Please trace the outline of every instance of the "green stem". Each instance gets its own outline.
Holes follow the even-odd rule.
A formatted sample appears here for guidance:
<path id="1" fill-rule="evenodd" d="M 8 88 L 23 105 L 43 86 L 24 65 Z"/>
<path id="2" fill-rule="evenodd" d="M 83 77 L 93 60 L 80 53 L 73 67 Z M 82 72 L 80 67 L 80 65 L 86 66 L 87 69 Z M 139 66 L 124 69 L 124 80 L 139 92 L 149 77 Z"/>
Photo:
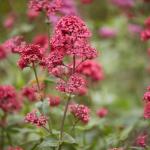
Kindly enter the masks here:
<path id="1" fill-rule="evenodd" d="M 66 117 L 69 104 L 69 103 L 71 99 L 71 94 L 70 94 L 67 101 L 65 108 L 64 113 L 61 124 L 60 133 L 60 137 L 59 141 L 61 142 L 62 141 L 64 129 L 64 124 Z M 60 143 L 58 147 L 58 150 L 61 150 L 61 143 Z"/>
<path id="2" fill-rule="evenodd" d="M 35 64 L 33 61 L 32 66 L 34 73 L 37 84 L 38 88 L 38 92 L 40 92 L 40 86 L 38 78 L 36 69 Z"/>

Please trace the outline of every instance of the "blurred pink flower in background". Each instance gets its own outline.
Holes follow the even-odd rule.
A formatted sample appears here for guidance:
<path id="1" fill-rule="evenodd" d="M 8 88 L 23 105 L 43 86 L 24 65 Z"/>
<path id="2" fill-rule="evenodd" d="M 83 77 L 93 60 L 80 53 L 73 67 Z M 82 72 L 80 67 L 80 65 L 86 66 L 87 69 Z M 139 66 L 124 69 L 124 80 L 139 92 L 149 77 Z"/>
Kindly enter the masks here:
<path id="1" fill-rule="evenodd" d="M 133 7 L 135 3 L 134 0 L 111 0 L 112 4 L 113 4 L 119 7 L 124 8 L 132 8 Z"/>
<path id="2" fill-rule="evenodd" d="M 14 25 L 16 21 L 16 15 L 12 12 L 8 14 L 8 15 L 5 19 L 3 23 L 4 27 L 10 29 L 8 28 L 12 28 Z"/>
<path id="3" fill-rule="evenodd" d="M 101 108 L 97 110 L 97 114 L 100 118 L 104 118 L 108 113 L 108 109 L 106 108 Z"/>
<path id="4" fill-rule="evenodd" d="M 142 30 L 142 27 L 140 25 L 136 24 L 129 24 L 128 27 L 128 31 L 132 34 L 140 34 Z"/>
<path id="5" fill-rule="evenodd" d="M 27 97 L 29 101 L 33 102 L 37 100 L 36 93 L 37 92 L 35 88 L 31 87 L 24 87 L 22 90 L 22 95 L 26 97 L 26 99 Z"/>
<path id="6" fill-rule="evenodd" d="M 0 47 L 0 60 L 5 59 L 7 57 L 7 53 L 5 49 L 1 44 Z"/>
<path id="7" fill-rule="evenodd" d="M 138 136 L 136 140 L 136 145 L 141 147 L 145 147 L 146 145 L 147 138 L 148 138 L 146 134 L 142 134 Z"/>
<path id="8" fill-rule="evenodd" d="M 40 34 L 36 35 L 33 39 L 33 42 L 31 43 L 38 45 L 43 48 L 46 49 L 48 48 L 48 43 L 49 45 L 48 40 L 48 36 L 44 34 Z"/>
<path id="9" fill-rule="evenodd" d="M 93 81 L 100 81 L 104 79 L 104 75 L 102 65 L 92 60 L 88 60 L 79 65 L 79 67 L 77 69 L 78 72 L 84 75 Z"/>
<path id="10" fill-rule="evenodd" d="M 14 87 L 10 85 L 1 85 L 0 88 L 0 108 L 5 112 L 12 112 L 19 111 L 21 108 L 22 104 L 22 100 L 21 98 L 17 93 Z"/>
<path id="11" fill-rule="evenodd" d="M 117 30 L 113 28 L 109 27 L 102 27 L 99 29 L 99 33 L 100 37 L 108 39 L 106 38 L 110 39 L 108 38 L 113 38 L 117 36 Z"/>
<path id="12" fill-rule="evenodd" d="M 32 21 L 36 19 L 39 15 L 39 11 L 31 10 L 33 9 L 28 9 L 27 11 L 27 15 L 30 21 Z"/>
<path id="13" fill-rule="evenodd" d="M 55 107 L 59 105 L 60 103 L 60 97 L 58 96 L 49 96 L 49 104 L 51 107 Z"/>

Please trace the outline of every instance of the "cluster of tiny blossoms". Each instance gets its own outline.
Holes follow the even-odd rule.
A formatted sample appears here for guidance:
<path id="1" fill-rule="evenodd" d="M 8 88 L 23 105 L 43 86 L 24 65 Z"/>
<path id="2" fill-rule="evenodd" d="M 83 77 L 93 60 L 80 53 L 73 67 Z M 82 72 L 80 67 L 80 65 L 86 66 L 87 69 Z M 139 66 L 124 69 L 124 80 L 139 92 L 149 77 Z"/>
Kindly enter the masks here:
<path id="1" fill-rule="evenodd" d="M 150 17 L 146 19 L 145 23 L 146 29 L 145 27 L 144 31 L 141 32 L 141 40 L 146 41 L 148 41 L 150 38 Z"/>
<path id="2" fill-rule="evenodd" d="M 37 98 L 36 94 L 37 90 L 33 87 L 24 87 L 22 90 L 22 95 L 27 98 L 28 98 L 29 101 L 33 102 L 37 100 Z"/>
<path id="3" fill-rule="evenodd" d="M 21 99 L 19 99 L 19 97 L 14 87 L 9 85 L 1 85 L 0 88 L 0 108 L 5 112 L 12 112 L 20 110 L 21 106 Z"/>
<path id="4" fill-rule="evenodd" d="M 136 144 L 137 146 L 145 148 L 146 147 L 146 143 L 147 139 L 148 138 L 146 134 L 142 134 L 138 136 L 136 140 Z"/>
<path id="5" fill-rule="evenodd" d="M 29 9 L 28 11 L 30 12 L 30 16 L 34 13 L 33 17 L 38 15 L 39 12 L 45 12 L 47 17 L 49 18 L 50 16 L 54 14 L 61 8 L 62 4 L 62 0 L 29 0 Z"/>
<path id="6" fill-rule="evenodd" d="M 134 0 L 111 0 L 112 3 L 117 6 L 121 8 L 123 8 L 127 9 L 133 7 L 135 3 Z"/>
<path id="7" fill-rule="evenodd" d="M 60 97 L 58 96 L 49 96 L 49 104 L 51 107 L 55 107 L 59 105 L 60 103 Z"/>
<path id="8" fill-rule="evenodd" d="M 25 118 L 25 122 L 30 123 L 37 126 L 38 127 L 45 127 L 46 124 L 48 119 L 46 119 L 48 118 L 41 114 L 39 116 L 35 110 L 27 114 Z"/>
<path id="9" fill-rule="evenodd" d="M 76 118 L 86 124 L 87 123 L 89 122 L 89 108 L 87 106 L 76 104 L 70 104 L 69 109 L 70 107 L 70 111 L 75 117 Z"/>
<path id="10" fill-rule="evenodd" d="M 150 87 L 148 87 L 147 90 L 148 91 L 144 93 L 144 95 L 143 99 L 145 103 L 144 112 L 144 118 L 146 119 L 150 119 Z"/>

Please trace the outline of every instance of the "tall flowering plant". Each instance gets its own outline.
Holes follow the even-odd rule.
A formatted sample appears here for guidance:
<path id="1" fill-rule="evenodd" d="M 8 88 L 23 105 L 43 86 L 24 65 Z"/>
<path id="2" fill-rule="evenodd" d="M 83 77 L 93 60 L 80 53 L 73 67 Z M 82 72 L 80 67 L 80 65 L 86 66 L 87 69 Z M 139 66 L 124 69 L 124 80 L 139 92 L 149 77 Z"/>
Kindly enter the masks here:
<path id="1" fill-rule="evenodd" d="M 57 144 L 56 149 L 61 150 L 63 147 L 64 139 L 67 134 L 64 132 L 64 128 L 68 111 L 74 120 L 72 125 L 74 130 L 77 123 L 82 122 L 80 123 L 87 124 L 90 120 L 90 109 L 83 104 L 78 104 L 74 100 L 86 94 L 87 94 L 89 86 L 91 82 L 96 82 L 102 80 L 104 76 L 103 73 L 102 66 L 93 60 L 98 54 L 95 48 L 92 47 L 89 40 L 92 34 L 86 25 L 83 20 L 76 16 L 72 15 L 68 15 L 61 18 L 57 23 L 54 29 L 53 34 L 49 37 L 42 35 L 36 36 L 32 43 L 26 42 L 21 36 L 17 36 L 10 39 L 3 43 L 1 47 L 1 59 L 7 56 L 6 50 L 12 53 L 19 55 L 19 59 L 17 65 L 22 71 L 26 68 L 30 68 L 33 72 L 35 77 L 35 83 L 31 85 L 27 85 L 23 87 L 21 92 L 17 95 L 17 94 L 14 88 L 10 86 L 0 86 L 0 107 L 5 113 L 10 112 L 19 111 L 21 108 L 24 101 L 20 100 L 21 96 L 27 99 L 31 102 L 36 103 L 34 107 L 31 112 L 27 112 L 26 116 L 24 118 L 24 122 L 28 124 L 34 125 L 38 128 L 42 128 L 49 133 L 48 134 L 52 136 L 56 134 L 57 135 Z M 47 17 L 53 14 L 60 9 L 61 5 L 62 4 L 60 0 L 52 1 L 44 0 L 40 1 L 36 0 L 30 0 L 29 3 L 29 9 L 33 11 L 40 12 L 45 12 Z M 59 95 L 64 95 L 65 99 L 64 100 L 58 96 L 46 92 L 47 88 L 41 80 L 38 74 L 37 68 L 40 68 L 46 74 L 45 79 L 49 76 L 53 78 L 55 85 L 54 87 Z M 47 113 L 44 107 L 57 107 L 60 103 L 64 104 L 62 109 L 61 116 L 59 131 L 56 131 L 52 128 L 53 120 L 51 116 L 51 112 Z M 20 149 L 22 148 L 16 147 L 10 147 L 7 149 Z M 5 120 L 7 120 L 5 115 Z"/>

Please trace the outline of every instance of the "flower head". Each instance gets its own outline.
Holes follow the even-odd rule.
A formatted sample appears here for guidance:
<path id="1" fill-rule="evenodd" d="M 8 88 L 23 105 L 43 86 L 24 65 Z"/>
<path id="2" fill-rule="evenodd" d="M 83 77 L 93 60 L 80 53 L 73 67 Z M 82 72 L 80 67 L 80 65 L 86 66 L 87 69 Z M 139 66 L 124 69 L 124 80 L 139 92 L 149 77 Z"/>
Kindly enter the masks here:
<path id="1" fill-rule="evenodd" d="M 43 34 L 38 34 L 40 35 L 35 36 L 33 40 L 33 44 L 38 45 L 42 48 L 47 49 L 48 47 L 48 43 L 49 45 L 48 40 L 48 36 Z"/>
<path id="2" fill-rule="evenodd" d="M 25 116 L 25 122 L 30 123 L 39 127 L 45 126 L 47 122 L 47 117 L 41 114 L 39 116 L 35 110 L 29 113 Z"/>
<path id="3" fill-rule="evenodd" d="M 19 67 L 22 69 L 23 69 L 28 66 L 32 64 L 33 63 L 41 63 L 44 56 L 44 49 L 43 49 L 38 45 L 32 44 L 28 44 L 25 46 L 21 48 L 23 49 L 20 49 L 20 58 L 18 62 Z"/>
<path id="4" fill-rule="evenodd" d="M 54 107 L 59 105 L 60 103 L 60 97 L 56 96 L 49 96 L 49 103 L 51 107 Z"/>
<path id="5" fill-rule="evenodd" d="M 70 93 L 74 94 L 78 94 L 81 92 L 79 91 L 86 87 L 86 82 L 83 77 L 78 74 L 74 73 L 76 74 L 71 75 L 67 82 L 66 82 L 62 80 L 59 81 L 57 85 L 57 89 L 62 92 Z"/>
<path id="6" fill-rule="evenodd" d="M 142 134 L 138 136 L 136 140 L 136 144 L 141 147 L 145 147 L 146 145 L 147 135 L 143 134 Z"/>
<path id="7" fill-rule="evenodd" d="M 145 104 L 144 111 L 144 118 L 146 119 L 150 119 L 150 102 L 148 102 Z"/>
<path id="8" fill-rule="evenodd" d="M 109 27 L 103 27 L 99 29 L 99 33 L 100 37 L 105 38 L 107 39 L 116 37 L 117 33 L 118 32 L 114 29 Z"/>
<path id="9" fill-rule="evenodd" d="M 14 87 L 13 87 L 9 85 L 1 85 L 0 88 L 0 108 L 5 112 L 12 112 L 20 110 L 21 106 L 21 102 Z"/>
<path id="10" fill-rule="evenodd" d="M 7 55 L 7 53 L 5 49 L 1 44 L 0 47 L 0 60 L 5 59 Z"/>
<path id="11" fill-rule="evenodd" d="M 23 96 L 27 97 L 29 100 L 29 101 L 33 102 L 37 100 L 36 93 L 36 89 L 32 87 L 24 87 L 22 91 Z"/>
<path id="12" fill-rule="evenodd" d="M 97 114 L 100 118 L 104 118 L 108 113 L 108 109 L 106 108 L 99 108 L 101 109 L 97 110 Z"/>
<path id="13" fill-rule="evenodd" d="M 78 119 L 84 123 L 88 123 L 89 121 L 89 113 L 90 111 L 88 107 L 84 105 L 74 104 L 72 104 L 68 107 L 70 108 L 70 112 L 74 115 L 74 117 Z"/>
<path id="14" fill-rule="evenodd" d="M 89 78 L 93 81 L 99 81 L 104 79 L 104 75 L 103 73 L 102 66 L 96 62 L 91 60 L 88 60 L 86 61 L 82 63 L 81 62 L 81 66 L 80 64 L 78 68 L 77 67 L 77 72 L 78 72 L 84 75 Z"/>

